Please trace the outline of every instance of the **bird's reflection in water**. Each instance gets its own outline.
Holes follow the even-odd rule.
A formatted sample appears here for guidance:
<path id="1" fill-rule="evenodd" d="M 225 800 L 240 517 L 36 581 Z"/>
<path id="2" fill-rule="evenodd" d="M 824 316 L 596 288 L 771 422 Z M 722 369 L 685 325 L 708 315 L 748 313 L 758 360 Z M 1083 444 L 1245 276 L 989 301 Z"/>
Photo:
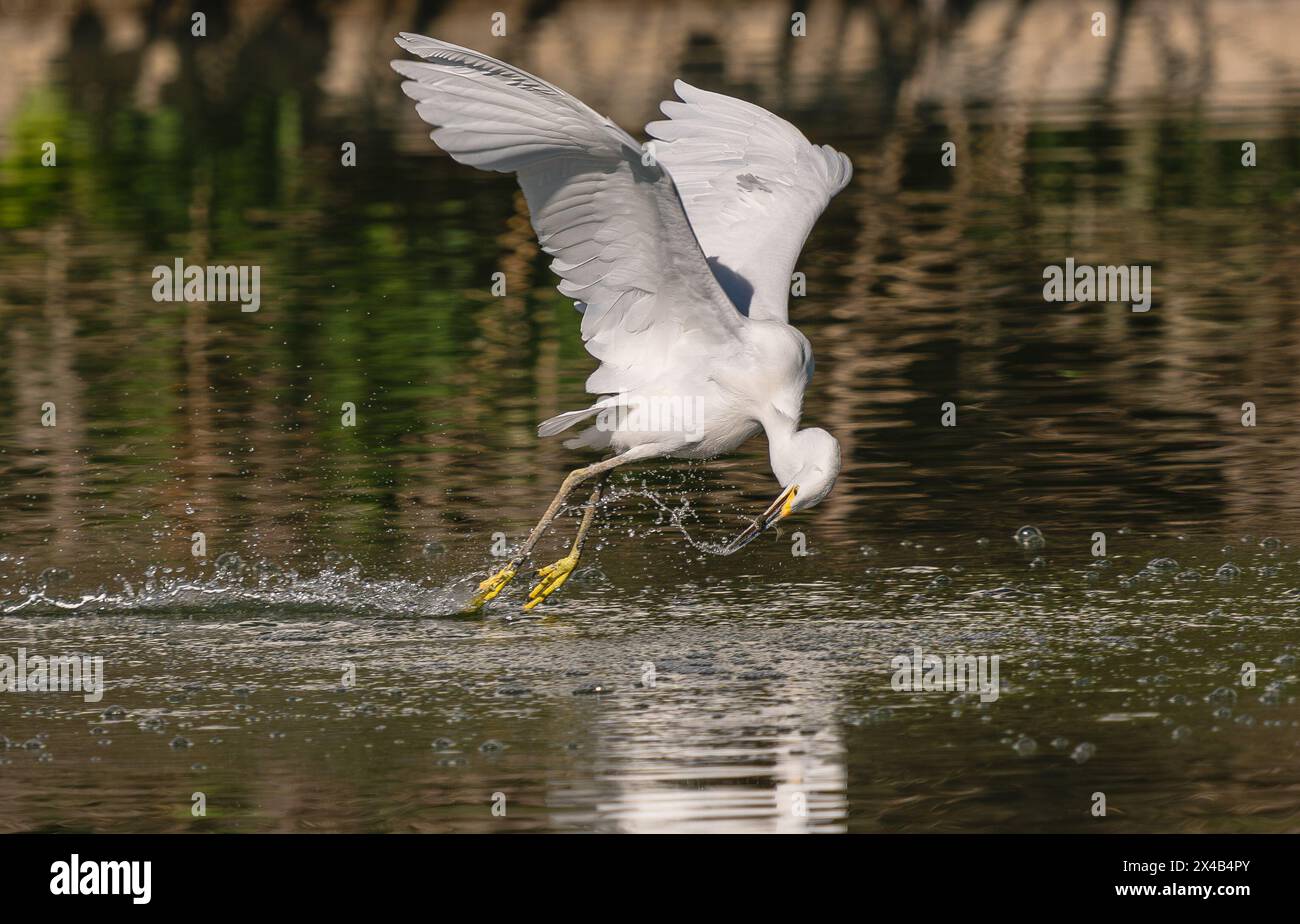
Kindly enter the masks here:
<path id="1" fill-rule="evenodd" d="M 767 707 L 721 715 L 698 715 L 684 724 L 675 710 L 656 721 L 653 707 L 638 718 L 636 731 L 621 730 L 592 745 L 596 766 L 602 768 L 592 785 L 553 788 L 547 798 L 555 827 L 585 826 L 631 833 L 830 833 L 844 830 L 847 812 L 845 752 L 838 730 L 814 709 L 796 715 L 787 707 Z"/>

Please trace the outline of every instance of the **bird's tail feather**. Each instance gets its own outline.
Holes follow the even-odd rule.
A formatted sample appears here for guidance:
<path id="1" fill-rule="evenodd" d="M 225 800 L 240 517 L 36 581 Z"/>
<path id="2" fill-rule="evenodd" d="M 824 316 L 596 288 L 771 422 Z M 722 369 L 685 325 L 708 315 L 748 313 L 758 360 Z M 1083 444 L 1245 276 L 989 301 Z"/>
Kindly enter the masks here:
<path id="1" fill-rule="evenodd" d="M 603 405 L 599 403 L 585 409 L 566 412 L 543 421 L 538 427 L 538 436 L 543 437 L 553 436 L 598 413 L 603 409 Z"/>

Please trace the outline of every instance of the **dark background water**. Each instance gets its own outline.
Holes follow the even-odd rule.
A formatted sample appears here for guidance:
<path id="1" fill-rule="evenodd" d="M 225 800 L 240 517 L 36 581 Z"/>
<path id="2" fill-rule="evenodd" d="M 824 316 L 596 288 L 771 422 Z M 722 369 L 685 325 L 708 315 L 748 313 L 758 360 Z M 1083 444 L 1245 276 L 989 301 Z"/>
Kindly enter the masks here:
<path id="1" fill-rule="evenodd" d="M 1295 830 L 1300 806 L 1295 691 L 1299 419 L 1295 377 L 1300 155 L 1300 6 L 1137 2 L 1112 10 L 1105 39 L 1090 35 L 1091 8 L 1079 3 L 819 4 L 797 40 L 781 4 L 577 3 L 507 5 L 508 37 L 489 35 L 491 6 L 356 2 L 336 4 L 207 4 L 208 36 L 191 38 L 184 4 L 0 4 L 0 253 L 0 651 L 102 654 L 110 690 L 96 707 L 71 694 L 3 694 L 0 733 L 33 747 L 0 750 L 0 830 Z M 582 404 L 587 358 L 571 304 L 556 292 L 512 179 L 458 167 L 433 146 L 388 67 L 397 30 L 415 30 L 482 49 L 542 75 L 638 133 L 677 77 L 765 105 L 851 157 L 856 177 L 820 220 L 799 263 L 809 289 L 790 311 L 818 357 L 804 419 L 840 438 L 846 467 L 834 494 L 781 535 L 723 560 L 688 542 L 728 535 L 774 493 L 763 441 L 704 467 L 657 463 L 620 477 L 583 572 L 532 621 L 516 618 L 523 580 L 480 620 L 443 620 L 491 565 L 494 533 L 520 540 L 577 457 L 534 436 L 537 421 Z M 889 658 L 914 648 L 1001 656 L 1007 692 L 991 704 L 891 690 Z M 261 265 L 262 308 L 153 302 L 151 269 L 184 261 Z M 1151 265 L 1154 305 L 1043 302 L 1042 270 L 1065 262 Z M 1010 537 L 1027 523 L 1047 534 L 1045 549 L 1024 551 Z M 1109 568 L 1090 555 L 1095 531 L 1107 533 Z M 208 817 L 190 815 L 192 792 L 208 793 Z M 1245 661 L 1262 670 L 1256 688 L 1238 682 Z M 943 142 L 957 143 L 957 167 L 939 166 Z M 1258 167 L 1241 166 L 1242 142 L 1258 145 Z M 1096 791 L 1112 806 L 1104 820 L 1088 814 Z M 43 142 L 57 144 L 57 167 L 40 165 Z M 358 667 L 357 686 L 340 689 L 344 663 Z M 507 274 L 507 297 L 490 295 L 494 272 Z M 358 426 L 341 426 L 342 403 L 356 404 Z M 946 401 L 957 405 L 957 427 L 939 425 Z M 206 534 L 207 557 L 191 556 L 193 532 Z M 357 166 L 339 163 L 343 143 L 357 144 Z M 56 404 L 58 426 L 41 426 L 43 403 Z M 1082 764 L 1069 757 L 1086 740 L 1097 752 Z M 813 554 L 791 555 L 796 530 Z M 1222 686 L 1236 702 L 1206 702 Z"/>

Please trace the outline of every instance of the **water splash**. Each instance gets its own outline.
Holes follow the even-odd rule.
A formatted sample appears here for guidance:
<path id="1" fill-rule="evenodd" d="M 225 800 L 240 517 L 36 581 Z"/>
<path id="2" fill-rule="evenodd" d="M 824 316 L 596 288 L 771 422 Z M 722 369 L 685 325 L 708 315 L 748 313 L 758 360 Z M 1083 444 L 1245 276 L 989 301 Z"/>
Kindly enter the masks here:
<path id="1" fill-rule="evenodd" d="M 325 565 L 318 573 L 304 574 L 262 558 L 246 564 L 238 555 L 228 553 L 219 558 L 211 575 L 186 576 L 177 569 L 149 566 L 136 581 L 119 574 L 114 580 L 117 589 L 102 587 L 91 593 L 63 596 L 41 581 L 32 587 L 20 586 L 15 598 L 0 598 L 0 614 L 152 612 L 184 612 L 188 615 L 217 615 L 237 611 L 288 611 L 358 615 L 420 617 L 456 615 L 461 612 L 475 585 L 472 576 L 460 576 L 438 587 L 400 578 L 377 579 L 365 577 L 359 565 L 343 563 Z"/>
<path id="2" fill-rule="evenodd" d="M 683 499 L 678 506 L 671 506 L 656 493 L 644 487 L 619 486 L 609 489 L 599 503 L 600 509 L 630 498 L 638 498 L 649 501 L 649 506 L 656 510 L 657 514 L 653 527 L 644 531 L 645 535 L 674 530 L 680 533 L 691 547 L 706 554 L 723 557 L 727 555 L 728 542 L 717 542 L 696 538 L 687 527 L 686 520 L 697 516 L 697 512 L 688 500 Z"/>

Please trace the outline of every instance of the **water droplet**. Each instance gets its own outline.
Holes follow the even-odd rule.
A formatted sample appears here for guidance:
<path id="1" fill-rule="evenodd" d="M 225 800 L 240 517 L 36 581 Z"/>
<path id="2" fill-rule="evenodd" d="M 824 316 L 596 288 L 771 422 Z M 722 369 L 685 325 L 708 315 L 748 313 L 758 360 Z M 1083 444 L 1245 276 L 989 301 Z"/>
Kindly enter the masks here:
<path id="1" fill-rule="evenodd" d="M 1088 742 L 1082 742 L 1071 752 L 1071 759 L 1077 764 L 1082 764 L 1086 762 L 1094 756 L 1096 752 L 1096 746 Z"/>

